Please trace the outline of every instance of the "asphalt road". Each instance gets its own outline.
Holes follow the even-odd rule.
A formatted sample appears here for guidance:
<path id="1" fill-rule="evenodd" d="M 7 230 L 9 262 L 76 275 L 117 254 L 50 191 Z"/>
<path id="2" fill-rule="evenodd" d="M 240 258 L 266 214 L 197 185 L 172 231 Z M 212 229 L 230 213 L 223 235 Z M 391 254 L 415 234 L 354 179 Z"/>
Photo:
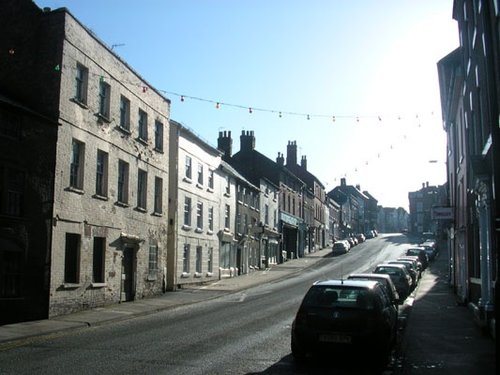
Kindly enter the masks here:
<path id="1" fill-rule="evenodd" d="M 294 277 L 263 285 L 207 301 L 121 322 L 73 332 L 38 338 L 23 345 L 0 352 L 0 374 L 180 374 L 322 374 L 330 371 L 331 362 L 326 362 L 307 366 L 299 366 L 294 362 L 290 352 L 290 327 L 303 295 L 311 284 L 318 279 L 337 278 L 356 272 L 371 271 L 377 263 L 399 256 L 407 246 L 405 236 L 379 236 L 355 247 L 347 254 L 324 258 L 314 266 L 305 270 Z M 335 369 L 336 374 L 357 373 L 350 369 Z"/>

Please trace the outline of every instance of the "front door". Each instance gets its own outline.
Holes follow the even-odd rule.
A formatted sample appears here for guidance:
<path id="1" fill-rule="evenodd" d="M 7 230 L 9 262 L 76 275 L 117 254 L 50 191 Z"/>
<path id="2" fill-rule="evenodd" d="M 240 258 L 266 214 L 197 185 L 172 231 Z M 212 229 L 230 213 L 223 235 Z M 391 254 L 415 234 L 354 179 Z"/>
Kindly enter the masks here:
<path id="1" fill-rule="evenodd" d="M 128 246 L 124 248 L 122 268 L 122 301 L 131 301 L 135 299 L 135 266 L 134 268 L 135 260 L 135 248 Z"/>

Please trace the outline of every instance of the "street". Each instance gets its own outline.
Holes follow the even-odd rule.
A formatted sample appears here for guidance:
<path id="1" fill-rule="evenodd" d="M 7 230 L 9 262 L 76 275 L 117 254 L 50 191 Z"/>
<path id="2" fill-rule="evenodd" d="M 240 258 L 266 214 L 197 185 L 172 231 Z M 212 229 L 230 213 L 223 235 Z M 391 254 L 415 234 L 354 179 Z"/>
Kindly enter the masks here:
<path id="1" fill-rule="evenodd" d="M 350 273 L 371 271 L 377 263 L 398 257 L 407 246 L 407 238 L 402 235 L 382 235 L 356 246 L 347 254 L 327 257 L 293 277 L 255 287 L 233 294 L 221 293 L 220 297 L 191 305 L 163 311 L 155 314 L 97 327 L 28 340 L 16 346 L 0 348 L 0 374 L 80 374 L 109 373 L 132 374 L 142 373 L 167 374 L 287 374 L 324 373 L 331 366 L 329 362 L 297 366 L 290 353 L 290 326 L 303 296 L 310 284 L 319 279 L 339 278 Z M 335 373 L 353 373 L 349 367 L 336 369 Z"/>

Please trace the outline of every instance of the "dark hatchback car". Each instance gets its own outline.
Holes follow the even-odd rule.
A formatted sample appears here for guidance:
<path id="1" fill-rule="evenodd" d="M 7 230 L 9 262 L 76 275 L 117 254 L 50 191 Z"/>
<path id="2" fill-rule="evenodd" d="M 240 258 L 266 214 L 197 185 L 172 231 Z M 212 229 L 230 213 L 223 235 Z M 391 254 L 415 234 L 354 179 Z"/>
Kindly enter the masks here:
<path id="1" fill-rule="evenodd" d="M 324 354 L 329 358 L 334 357 L 341 359 L 347 354 L 369 356 L 375 367 L 385 366 L 396 339 L 397 325 L 397 311 L 382 284 L 376 281 L 366 280 L 329 280 L 315 283 L 306 294 L 296 315 L 291 332 L 291 349 L 295 360 L 305 360 L 309 354 Z"/>

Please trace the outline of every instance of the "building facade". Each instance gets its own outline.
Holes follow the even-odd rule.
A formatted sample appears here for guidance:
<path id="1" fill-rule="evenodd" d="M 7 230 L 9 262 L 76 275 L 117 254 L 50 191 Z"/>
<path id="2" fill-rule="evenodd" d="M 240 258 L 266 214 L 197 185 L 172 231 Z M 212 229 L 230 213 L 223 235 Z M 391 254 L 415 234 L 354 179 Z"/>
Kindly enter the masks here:
<path id="1" fill-rule="evenodd" d="M 217 234 L 221 229 L 221 192 L 225 182 L 218 170 L 221 162 L 221 153 L 216 149 L 203 141 L 191 131 L 177 122 L 170 120 L 170 128 L 170 197 L 169 216 L 170 226 L 169 231 L 167 260 L 170 267 L 167 273 L 167 290 L 173 290 L 184 284 L 212 281 L 219 279 L 219 239 Z"/>
<path id="2" fill-rule="evenodd" d="M 496 313 L 499 300 L 498 288 L 498 248 L 500 232 L 500 203 L 499 197 L 500 176 L 500 130 L 498 123 L 500 112 L 500 76 L 498 67 L 500 63 L 500 6 L 497 0 L 474 1 L 455 0 L 453 4 L 453 18 L 457 21 L 460 47 L 438 62 L 444 128 L 448 136 L 448 180 L 450 203 L 453 214 L 453 224 L 449 229 L 450 249 L 454 265 L 452 279 L 459 301 L 466 303 L 474 312 L 477 322 L 496 336 Z"/>
<path id="3" fill-rule="evenodd" d="M 153 88 L 65 9 L 42 11 L 29 1 L 14 2 L 8 13 L 2 12 L 2 26 L 10 31 L 7 40 L 29 40 L 34 48 L 20 48 L 16 57 L 23 60 L 2 67 L 2 86 L 22 103 L 33 104 L 34 108 L 59 123 L 55 151 L 54 182 L 50 235 L 48 304 L 48 317 L 103 305 L 161 294 L 164 290 L 166 262 L 166 221 L 163 215 L 167 212 L 168 158 L 165 147 L 168 143 L 168 128 L 170 102 Z"/>

